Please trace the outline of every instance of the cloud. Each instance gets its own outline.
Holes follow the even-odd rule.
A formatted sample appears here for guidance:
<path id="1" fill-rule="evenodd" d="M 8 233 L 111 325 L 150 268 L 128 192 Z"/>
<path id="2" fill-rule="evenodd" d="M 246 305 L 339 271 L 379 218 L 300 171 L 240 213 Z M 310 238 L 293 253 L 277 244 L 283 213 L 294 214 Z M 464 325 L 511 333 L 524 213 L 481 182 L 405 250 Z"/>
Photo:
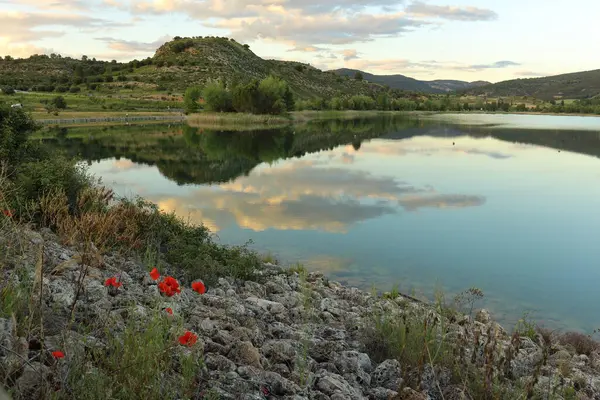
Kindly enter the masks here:
<path id="1" fill-rule="evenodd" d="M 170 193 L 165 196 L 145 196 L 166 210 L 173 211 L 197 223 L 202 222 L 216 232 L 233 225 L 256 231 L 271 229 L 286 230 L 320 230 L 330 232 L 346 232 L 353 224 L 387 215 L 398 213 L 403 208 L 407 211 L 414 211 L 424 207 L 451 208 L 475 206 L 483 204 L 484 199 L 478 196 L 438 194 L 430 188 L 417 188 L 390 177 L 373 175 L 365 171 L 328 167 L 325 160 L 298 160 L 279 164 L 266 168 L 257 168 L 248 176 L 239 177 L 236 181 L 218 186 L 200 188 L 176 198 Z M 347 160 L 354 157 L 349 154 L 343 154 Z"/>
<path id="2" fill-rule="evenodd" d="M 172 39 L 172 37 L 167 35 L 160 38 L 152 42 L 148 42 L 130 41 L 109 37 L 100 37 L 95 39 L 106 43 L 110 49 L 115 50 L 121 52 L 136 53 L 149 52 L 154 52 L 159 47 L 168 41 Z"/>
<path id="3" fill-rule="evenodd" d="M 531 71 L 518 71 L 513 74 L 520 77 L 543 77 L 548 76 L 551 74 L 541 72 Z"/>
<path id="4" fill-rule="evenodd" d="M 439 194 L 441 195 L 425 196 L 418 196 L 410 197 L 399 200 L 399 203 L 408 211 L 416 211 L 422 208 L 437 208 L 441 209 L 452 208 L 462 208 L 467 207 L 480 206 L 485 203 L 485 197 L 480 196 L 460 195 L 453 194 L 447 195 Z"/>
<path id="5" fill-rule="evenodd" d="M 430 17 L 461 21 L 486 21 L 498 19 L 497 13 L 491 10 L 474 7 L 464 7 L 442 6 L 426 4 L 420 1 L 415 1 L 406 8 L 406 12 L 423 17 Z"/>
<path id="6" fill-rule="evenodd" d="M 495 69 L 504 68 L 521 65 L 522 64 L 512 61 L 505 60 L 503 61 L 499 61 L 489 64 L 480 64 L 470 65 L 465 68 L 467 69 L 479 70 L 486 69 Z"/>
<path id="7" fill-rule="evenodd" d="M 0 0 L 0 5 L 4 4 L 24 6 L 25 5 L 34 7 L 38 10 L 67 11 L 71 12 L 75 10 L 80 11 L 89 10 L 93 2 L 86 0 L 69 0 L 59 1 L 37 0 Z"/>
<path id="8" fill-rule="evenodd" d="M 520 65 L 520 63 L 508 60 L 495 62 L 487 64 L 467 64 L 451 61 L 438 61 L 434 60 L 420 61 L 415 61 L 404 59 L 381 59 L 377 60 L 369 59 L 350 59 L 345 63 L 345 67 L 368 71 L 380 71 L 380 73 L 398 74 L 414 74 L 433 73 L 445 70 L 451 73 L 455 71 L 472 72 L 477 72 L 490 69 L 502 69 Z"/>
<path id="9" fill-rule="evenodd" d="M 312 46 L 303 46 L 305 47 L 300 46 L 296 46 L 286 51 L 291 52 L 300 52 L 311 53 L 327 51 L 327 49 L 322 47 Z"/>
<path id="10" fill-rule="evenodd" d="M 241 40 L 268 39 L 291 42 L 304 46 L 312 46 L 320 44 L 345 44 L 370 41 L 380 37 L 394 37 L 429 24 L 430 22 L 408 18 L 403 12 L 388 14 L 372 14 L 335 12 L 328 14 L 319 14 L 307 16 L 300 10 L 289 9 L 286 13 L 270 14 L 249 18 L 239 18 L 221 19 L 213 23 L 205 24 L 210 27 L 229 30 L 233 36 Z"/>
<path id="11" fill-rule="evenodd" d="M 52 52 L 52 49 L 48 49 L 35 44 L 36 41 L 47 38 L 61 37 L 67 34 L 65 30 L 74 28 L 84 31 L 93 31 L 121 26 L 122 24 L 98 18 L 83 15 L 64 12 L 33 12 L 9 11 L 0 13 L 0 54 L 9 54 L 15 57 L 24 57 L 34 54 L 42 54 Z"/>
<path id="12" fill-rule="evenodd" d="M 345 61 L 348 61 L 354 59 L 359 59 L 357 51 L 354 49 L 346 49 L 342 51 L 342 55 L 343 55 Z"/>
<path id="13" fill-rule="evenodd" d="M 184 14 L 199 20 L 207 20 L 211 18 L 223 18 L 254 17 L 268 13 L 278 13 L 283 14 L 292 10 L 300 10 L 304 15 L 309 16 L 343 11 L 350 14 L 358 12 L 368 7 L 389 7 L 388 11 L 396 9 L 403 1 L 391 0 L 199 0 L 131 0 L 127 1 L 111 0 L 103 0 L 106 5 L 141 13 L 160 14 L 167 12 L 175 12 Z"/>

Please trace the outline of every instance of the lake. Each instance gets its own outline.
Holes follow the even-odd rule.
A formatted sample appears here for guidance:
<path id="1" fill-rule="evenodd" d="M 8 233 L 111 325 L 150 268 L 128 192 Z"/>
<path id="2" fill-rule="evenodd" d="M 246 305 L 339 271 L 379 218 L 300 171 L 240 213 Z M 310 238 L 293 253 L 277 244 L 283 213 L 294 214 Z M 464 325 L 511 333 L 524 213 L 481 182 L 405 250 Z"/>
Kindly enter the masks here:
<path id="1" fill-rule="evenodd" d="M 472 286 L 482 289 L 486 298 L 480 303 L 509 328 L 526 312 L 544 326 L 592 331 L 600 325 L 600 118 L 511 115 L 443 115 L 408 118 L 385 118 L 315 122 L 291 128 L 242 132 L 221 132 L 174 125 L 120 128 L 63 129 L 47 143 L 88 161 L 90 170 L 122 196 L 140 195 L 181 216 L 209 227 L 222 243 L 241 244 L 251 240 L 251 247 L 270 253 L 286 264 L 299 262 L 338 281 L 366 289 L 390 290 L 396 284 L 401 291 L 430 298 L 441 288 L 448 298 Z"/>

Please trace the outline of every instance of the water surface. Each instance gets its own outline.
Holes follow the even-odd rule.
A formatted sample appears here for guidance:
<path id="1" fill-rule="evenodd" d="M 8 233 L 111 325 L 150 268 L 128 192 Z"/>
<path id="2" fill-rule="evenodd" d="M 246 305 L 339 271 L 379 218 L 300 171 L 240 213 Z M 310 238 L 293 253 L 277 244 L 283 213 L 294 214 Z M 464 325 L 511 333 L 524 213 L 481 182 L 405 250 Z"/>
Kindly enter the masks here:
<path id="1" fill-rule="evenodd" d="M 485 292 L 485 305 L 506 324 L 513 324 L 526 310 L 547 326 L 591 331 L 600 327 L 600 121 L 587 117 L 585 130 L 574 117 L 561 117 L 560 129 L 539 129 L 552 121 L 538 115 L 533 126 L 517 127 L 513 119 L 500 125 L 493 116 L 493 127 L 477 126 L 461 117 L 461 123 L 396 119 L 321 122 L 302 127 L 242 133 L 203 131 L 187 127 L 151 127 L 149 131 L 122 132 L 101 131 L 47 141 L 89 161 L 91 170 L 122 195 L 141 195 L 157 203 L 163 209 L 205 224 L 225 243 L 242 244 L 251 239 L 255 247 L 288 262 L 300 262 L 312 269 L 320 270 L 337 280 L 369 290 L 373 285 L 384 291 L 398 284 L 402 290 L 431 297 L 438 286 L 450 296 L 475 285 Z M 482 116 L 474 116 L 480 125 Z"/>

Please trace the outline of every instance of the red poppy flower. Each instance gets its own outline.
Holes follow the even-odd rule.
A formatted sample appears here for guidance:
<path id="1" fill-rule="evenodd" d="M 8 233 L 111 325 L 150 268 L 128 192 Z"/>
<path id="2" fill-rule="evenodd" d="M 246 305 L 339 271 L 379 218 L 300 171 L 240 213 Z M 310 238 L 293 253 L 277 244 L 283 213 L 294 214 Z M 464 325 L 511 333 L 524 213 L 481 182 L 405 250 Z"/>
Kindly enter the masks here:
<path id="1" fill-rule="evenodd" d="M 160 274 L 157 269 L 158 268 L 153 268 L 151 272 L 150 273 L 150 277 L 155 281 L 159 279 L 160 275 Z"/>
<path id="2" fill-rule="evenodd" d="M 3 210 L 3 214 L 7 217 L 12 218 L 13 216 L 13 214 L 11 210 Z"/>
<path id="3" fill-rule="evenodd" d="M 193 333 L 189 331 L 186 331 L 185 334 L 179 337 L 179 342 L 181 345 L 185 345 L 190 347 L 194 345 L 197 341 L 198 337 Z"/>
<path id="4" fill-rule="evenodd" d="M 168 314 L 173 315 L 173 310 L 170 308 L 166 308 L 165 310 Z"/>
<path id="5" fill-rule="evenodd" d="M 117 278 L 113 276 L 113 277 L 108 278 L 105 282 L 105 286 L 112 286 L 116 288 L 123 286 L 121 282 L 117 282 Z"/>
<path id="6" fill-rule="evenodd" d="M 197 281 L 192 283 L 192 289 L 198 293 L 200 294 L 204 294 L 206 292 L 206 288 L 203 282 L 201 281 Z"/>
<path id="7" fill-rule="evenodd" d="M 61 351 L 55 351 L 51 353 L 54 358 L 56 359 L 60 359 L 65 357 L 64 353 Z"/>
<path id="8" fill-rule="evenodd" d="M 158 285 L 159 291 L 164 294 L 168 297 L 171 297 L 177 293 L 181 293 L 180 285 L 176 279 L 167 275 Z"/>

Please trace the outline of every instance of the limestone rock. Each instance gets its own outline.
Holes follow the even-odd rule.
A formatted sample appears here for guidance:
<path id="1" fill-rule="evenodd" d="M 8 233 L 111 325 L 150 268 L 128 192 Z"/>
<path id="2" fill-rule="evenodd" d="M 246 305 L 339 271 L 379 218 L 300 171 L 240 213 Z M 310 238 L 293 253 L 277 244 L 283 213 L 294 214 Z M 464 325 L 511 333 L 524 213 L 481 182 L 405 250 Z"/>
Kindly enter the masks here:
<path id="1" fill-rule="evenodd" d="M 230 351 L 228 356 L 230 360 L 231 360 L 238 364 L 247 365 L 259 368 L 262 368 L 260 354 L 258 350 L 253 346 L 251 342 L 239 342 L 234 344 Z"/>
<path id="2" fill-rule="evenodd" d="M 389 359 L 384 361 L 376 367 L 374 371 L 371 376 L 372 380 L 372 384 L 376 386 L 381 387 L 392 390 L 398 390 L 401 386 L 402 381 L 401 372 L 401 368 L 400 364 L 397 360 Z"/>

